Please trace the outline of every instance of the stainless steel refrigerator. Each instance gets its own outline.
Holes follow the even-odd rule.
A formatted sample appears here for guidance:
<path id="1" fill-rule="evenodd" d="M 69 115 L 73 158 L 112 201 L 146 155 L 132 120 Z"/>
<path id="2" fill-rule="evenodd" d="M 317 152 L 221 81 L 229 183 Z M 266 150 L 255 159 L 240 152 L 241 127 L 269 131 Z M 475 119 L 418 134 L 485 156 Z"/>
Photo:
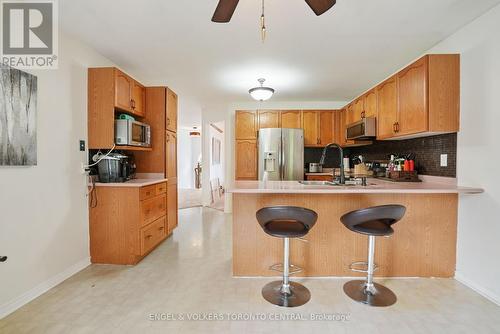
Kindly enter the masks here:
<path id="1" fill-rule="evenodd" d="M 304 176 L 304 138 L 302 129 L 274 128 L 259 129 L 258 138 L 259 142 L 258 151 L 258 170 L 259 180 L 265 181 L 294 180 L 303 180 Z"/>

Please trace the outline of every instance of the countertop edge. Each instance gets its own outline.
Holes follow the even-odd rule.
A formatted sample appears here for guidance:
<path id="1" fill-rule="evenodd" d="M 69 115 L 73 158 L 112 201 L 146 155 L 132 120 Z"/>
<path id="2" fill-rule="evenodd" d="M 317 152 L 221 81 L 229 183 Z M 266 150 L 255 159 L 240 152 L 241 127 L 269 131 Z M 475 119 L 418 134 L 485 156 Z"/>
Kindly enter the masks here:
<path id="1" fill-rule="evenodd" d="M 168 182 L 168 178 L 164 178 L 162 179 L 144 179 L 144 182 L 130 182 L 128 181 L 120 183 L 104 183 L 96 182 L 95 185 L 97 187 L 142 187 L 156 184 L 164 182 Z"/>

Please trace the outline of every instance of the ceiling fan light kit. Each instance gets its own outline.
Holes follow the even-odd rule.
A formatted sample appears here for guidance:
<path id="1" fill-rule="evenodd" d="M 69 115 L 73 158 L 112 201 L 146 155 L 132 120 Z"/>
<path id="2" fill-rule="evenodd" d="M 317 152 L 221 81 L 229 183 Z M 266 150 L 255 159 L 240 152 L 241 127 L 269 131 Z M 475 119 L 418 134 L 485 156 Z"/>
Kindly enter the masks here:
<path id="1" fill-rule="evenodd" d="M 273 88 L 262 86 L 264 85 L 265 79 L 262 78 L 258 79 L 260 85 L 261 86 L 252 88 L 249 90 L 249 94 L 250 94 L 252 98 L 258 101 L 265 101 L 271 98 L 273 95 L 275 91 Z"/>

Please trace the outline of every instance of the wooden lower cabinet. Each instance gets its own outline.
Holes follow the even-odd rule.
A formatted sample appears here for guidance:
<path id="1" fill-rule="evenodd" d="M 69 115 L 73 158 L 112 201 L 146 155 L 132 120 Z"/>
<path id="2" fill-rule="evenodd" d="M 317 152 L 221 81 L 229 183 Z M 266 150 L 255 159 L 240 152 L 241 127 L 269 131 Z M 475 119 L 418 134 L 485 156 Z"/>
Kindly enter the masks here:
<path id="1" fill-rule="evenodd" d="M 169 179 L 167 183 L 167 224 L 168 222 L 167 233 L 170 234 L 178 225 L 178 200 L 177 179 Z"/>
<path id="2" fill-rule="evenodd" d="M 257 140 L 236 140 L 235 147 L 236 163 L 235 176 L 236 180 L 257 180 L 258 177 L 257 172 Z"/>
<path id="3" fill-rule="evenodd" d="M 92 263 L 133 265 L 137 263 L 167 237 L 173 229 L 169 225 L 168 218 L 175 217 L 175 226 L 177 226 L 177 191 L 175 187 L 172 192 L 167 190 L 169 188 L 165 182 L 144 187 L 112 186 L 97 186 L 94 195 L 97 200 L 95 206 L 90 208 L 90 250 Z M 175 197 L 175 210 L 171 205 L 167 196 Z"/>

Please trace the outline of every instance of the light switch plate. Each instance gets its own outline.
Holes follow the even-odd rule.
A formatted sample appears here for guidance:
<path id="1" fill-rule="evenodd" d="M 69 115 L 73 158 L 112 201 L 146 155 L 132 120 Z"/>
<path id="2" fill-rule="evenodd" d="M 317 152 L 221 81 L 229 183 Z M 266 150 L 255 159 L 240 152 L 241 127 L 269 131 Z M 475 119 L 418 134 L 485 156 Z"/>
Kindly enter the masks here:
<path id="1" fill-rule="evenodd" d="M 447 159 L 448 155 L 446 154 L 441 154 L 440 157 L 440 166 L 443 167 L 447 167 L 448 165 Z"/>

